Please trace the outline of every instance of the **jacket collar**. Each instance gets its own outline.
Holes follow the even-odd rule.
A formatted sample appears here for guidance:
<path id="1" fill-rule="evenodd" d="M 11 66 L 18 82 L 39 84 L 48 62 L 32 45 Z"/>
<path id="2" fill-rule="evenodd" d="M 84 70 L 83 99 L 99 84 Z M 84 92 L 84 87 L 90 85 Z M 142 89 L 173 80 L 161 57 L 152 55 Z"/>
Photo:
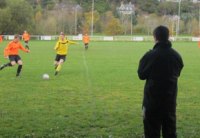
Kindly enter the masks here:
<path id="1" fill-rule="evenodd" d="M 169 41 L 164 42 L 160 41 L 162 42 L 158 42 L 154 45 L 153 49 L 162 48 L 171 48 L 172 46 L 171 42 Z"/>

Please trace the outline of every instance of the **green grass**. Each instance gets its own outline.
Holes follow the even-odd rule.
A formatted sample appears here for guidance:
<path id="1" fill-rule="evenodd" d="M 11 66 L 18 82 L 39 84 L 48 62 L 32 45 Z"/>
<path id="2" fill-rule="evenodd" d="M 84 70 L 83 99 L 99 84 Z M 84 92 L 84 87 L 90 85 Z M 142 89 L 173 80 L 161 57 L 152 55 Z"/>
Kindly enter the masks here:
<path id="1" fill-rule="evenodd" d="M 28 137 L 39 138 L 44 137 L 55 138 L 59 137 L 80 138 L 140 138 L 143 134 L 143 127 L 141 113 L 141 106 L 143 94 L 143 89 L 144 81 L 139 80 L 137 74 L 137 69 L 139 60 L 146 51 L 152 48 L 153 43 L 149 42 L 92 42 L 88 51 L 84 51 L 82 44 L 71 46 L 69 50 L 69 54 L 65 62 L 59 75 L 55 77 L 53 63 L 55 56 L 54 49 L 55 41 L 30 41 L 31 54 L 21 52 L 21 56 L 24 64 L 22 73 L 20 78 L 15 77 L 17 66 L 0 71 L 0 138 L 11 138 Z M 177 129 L 179 138 L 199 138 L 200 134 L 200 80 L 199 62 L 200 56 L 200 50 L 195 42 L 178 42 L 174 44 L 174 48 L 178 50 L 183 58 L 185 65 L 179 81 L 178 103 L 177 110 Z M 0 52 L 0 64 L 8 62 L 8 60 L 3 58 L 3 52 Z M 42 80 L 42 74 L 47 73 L 50 75 L 50 80 Z M 7 43 L 7 42 L 0 43 L 0 51 L 2 51 Z"/>

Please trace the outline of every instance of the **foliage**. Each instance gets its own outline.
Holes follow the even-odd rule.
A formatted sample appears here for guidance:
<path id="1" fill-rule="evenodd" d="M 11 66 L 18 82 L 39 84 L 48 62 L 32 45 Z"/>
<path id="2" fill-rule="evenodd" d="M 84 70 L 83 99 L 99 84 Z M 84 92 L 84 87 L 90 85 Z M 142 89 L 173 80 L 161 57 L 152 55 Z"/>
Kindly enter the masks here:
<path id="1" fill-rule="evenodd" d="M 9 8 L 5 8 L 7 9 L 0 9 L 1 18 L 0 19 L 0 28 L 1 32 L 0 33 L 6 34 L 9 33 L 10 30 L 9 25 L 11 21 L 11 18 L 12 16 L 10 11 Z"/>
<path id="2" fill-rule="evenodd" d="M 34 34 L 57 33 L 63 31 L 69 34 L 74 34 L 75 32 L 82 33 L 85 31 L 89 33 L 91 30 L 91 14 L 84 16 L 88 13 L 91 13 L 92 9 L 92 0 L 67 0 L 69 1 L 61 0 L 1 0 L 0 3 L 1 16 L 0 31 L 4 31 L 8 34 L 20 33 L 25 29 Z M 140 21 L 141 16 L 150 16 L 151 14 L 155 14 L 162 18 L 165 18 L 165 16 L 173 16 L 178 15 L 178 8 L 179 4 L 176 2 L 168 2 L 164 0 L 159 1 L 157 0 L 123 0 L 124 3 L 132 2 L 135 7 L 135 13 L 132 17 L 133 28 L 136 32 L 141 31 L 140 33 L 150 32 L 144 30 L 148 29 L 142 27 L 147 25 L 143 25 Z M 98 13 L 98 21 L 94 21 L 94 31 L 99 34 L 100 33 L 104 33 L 105 27 L 102 20 L 107 12 L 111 11 L 115 18 L 120 21 L 122 28 L 124 34 L 130 34 L 131 30 L 130 24 L 132 19 L 128 16 L 120 16 L 117 12 L 116 8 L 120 6 L 121 0 L 94 0 L 94 11 Z M 180 25 L 185 27 L 193 21 L 193 19 L 199 20 L 199 5 L 186 0 L 181 2 L 181 18 L 180 18 L 184 25 Z M 43 27 L 46 24 L 51 24 L 44 21 L 52 21 L 55 23 L 54 28 L 55 31 L 45 31 Z M 180 33 L 191 34 L 191 29 L 185 28 L 180 28 Z M 77 11 L 77 15 L 75 18 L 75 7 L 78 7 Z M 66 18 L 62 19 L 61 16 L 61 12 Z M 76 27 L 78 29 L 75 31 Z M 6 14 L 5 9 L 7 12 Z"/>
<path id="3" fill-rule="evenodd" d="M 114 18 L 110 19 L 110 21 L 106 27 L 105 33 L 108 35 L 117 35 L 122 34 L 123 30 L 122 32 L 122 26 L 121 28 L 120 22 L 117 18 Z"/>
<path id="4" fill-rule="evenodd" d="M 39 5 L 40 3 L 42 7 L 49 10 L 52 10 L 55 5 L 55 1 L 53 0 L 39 0 Z"/>
<path id="5" fill-rule="evenodd" d="M 88 12 L 84 13 L 84 20 L 85 18 L 83 25 L 84 23 L 83 27 L 82 31 L 83 29 L 83 32 L 88 33 L 88 32 L 92 30 L 90 30 L 92 25 L 92 24 L 91 20 L 92 22 L 92 15 L 91 17 L 92 13 L 93 12 Z M 95 24 L 99 21 L 100 17 L 99 13 L 96 11 L 94 11 L 93 16 L 93 23 L 94 27 L 93 25 L 94 31 L 96 27 L 95 28 Z"/>
<path id="6" fill-rule="evenodd" d="M 104 23 L 103 21 L 104 26 L 104 30 L 105 34 L 110 35 L 115 35 L 122 34 L 123 30 L 122 32 L 122 27 L 120 23 L 120 20 L 119 19 L 114 17 L 112 13 L 113 12 L 108 12 L 107 11 L 106 16 L 104 19 Z"/>
<path id="7" fill-rule="evenodd" d="M 94 9 L 100 13 L 103 13 L 109 10 L 110 8 L 107 0 L 94 0 Z M 92 0 L 76 0 L 78 4 L 79 4 L 84 8 L 86 12 L 88 12 L 92 10 Z"/>
<path id="8" fill-rule="evenodd" d="M 157 12 L 158 15 L 177 15 L 177 11 L 178 5 L 177 3 L 167 2 L 163 2 L 159 4 Z"/>
<path id="9" fill-rule="evenodd" d="M 2 20 L 2 24 L 6 24 L 9 21 L 6 28 L 8 29 L 4 30 L 8 33 L 14 34 L 15 33 L 22 33 L 23 30 L 27 29 L 31 30 L 31 26 L 33 25 L 33 16 L 32 7 L 26 2 L 22 0 L 21 1 L 13 0 L 8 0 L 7 2 L 8 8 L 6 9 L 7 13 L 6 17 L 10 17 L 10 18 Z M 11 14 L 11 17 L 8 15 Z"/>
<path id="10" fill-rule="evenodd" d="M 140 6 L 139 6 L 141 10 L 142 10 L 151 14 L 151 13 L 155 13 L 157 9 L 158 4 L 159 4 L 157 0 L 139 0 L 138 3 Z"/>
<path id="11" fill-rule="evenodd" d="M 3 8 L 7 6 L 6 4 L 6 0 L 0 0 L 0 8 Z"/>

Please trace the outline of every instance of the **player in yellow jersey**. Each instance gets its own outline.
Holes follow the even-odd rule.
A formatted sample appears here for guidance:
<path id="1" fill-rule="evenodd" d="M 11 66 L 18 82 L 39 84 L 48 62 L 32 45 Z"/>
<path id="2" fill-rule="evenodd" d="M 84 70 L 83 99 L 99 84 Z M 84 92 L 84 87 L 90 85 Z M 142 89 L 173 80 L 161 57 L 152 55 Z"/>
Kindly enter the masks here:
<path id="1" fill-rule="evenodd" d="M 58 40 L 54 49 L 56 50 L 56 57 L 54 62 L 55 68 L 55 74 L 56 76 L 61 69 L 62 64 L 65 62 L 67 54 L 68 54 L 68 51 L 69 45 L 74 44 L 78 44 L 75 42 L 67 40 L 63 32 L 61 32 L 59 38 L 59 40 Z"/>

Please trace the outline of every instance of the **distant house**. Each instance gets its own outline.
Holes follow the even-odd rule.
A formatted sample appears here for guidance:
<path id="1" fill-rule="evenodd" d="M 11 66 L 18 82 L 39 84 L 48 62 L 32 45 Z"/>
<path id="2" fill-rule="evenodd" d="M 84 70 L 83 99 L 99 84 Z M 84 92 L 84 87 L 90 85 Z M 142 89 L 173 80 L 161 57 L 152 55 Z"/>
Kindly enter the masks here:
<path id="1" fill-rule="evenodd" d="M 130 2 L 128 3 L 130 4 L 124 4 L 122 1 L 120 7 L 117 8 L 117 10 L 119 13 L 126 14 L 130 14 L 134 13 L 135 9 L 134 5 Z"/>

